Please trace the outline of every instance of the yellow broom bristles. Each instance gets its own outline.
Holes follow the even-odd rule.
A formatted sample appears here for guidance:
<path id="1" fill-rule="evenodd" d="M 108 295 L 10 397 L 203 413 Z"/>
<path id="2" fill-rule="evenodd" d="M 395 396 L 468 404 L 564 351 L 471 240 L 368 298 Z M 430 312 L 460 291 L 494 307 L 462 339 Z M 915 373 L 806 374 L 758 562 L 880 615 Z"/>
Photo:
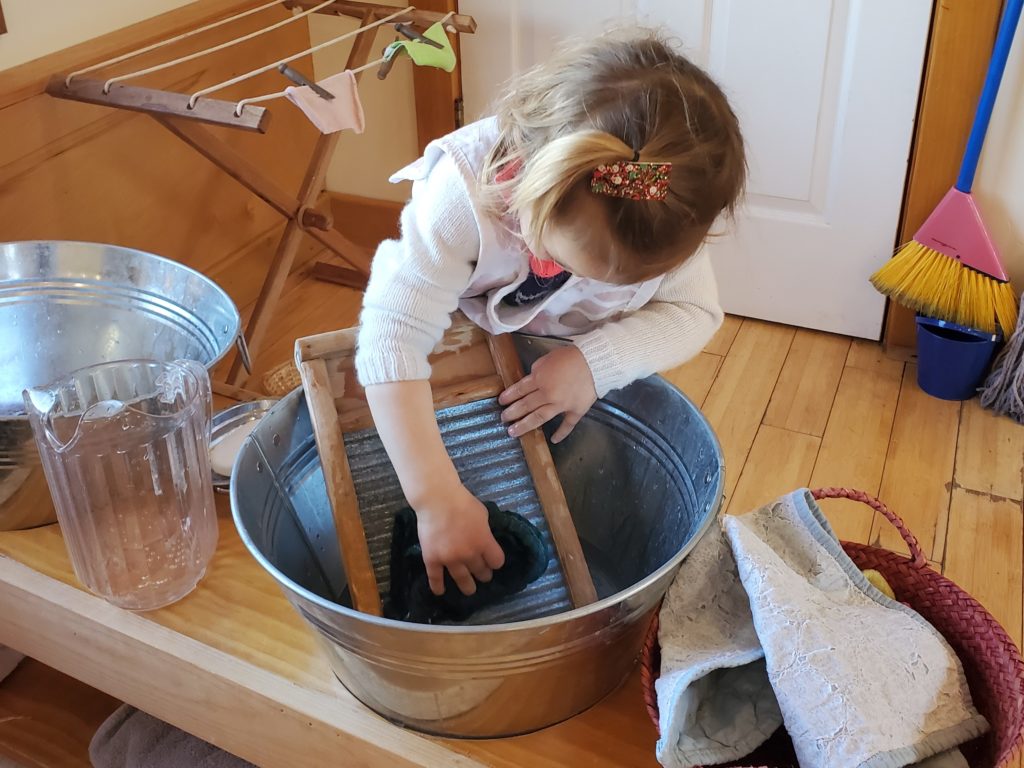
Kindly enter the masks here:
<path id="1" fill-rule="evenodd" d="M 1008 282 L 991 281 L 993 292 L 993 302 L 998 323 L 1003 332 L 1004 338 L 1008 338 L 1013 333 L 1017 323 L 1019 308 L 1017 295 L 1012 285 Z"/>
<path id="2" fill-rule="evenodd" d="M 1016 327 L 1018 306 L 1016 295 L 1011 285 L 964 266 L 954 259 L 912 240 L 871 277 L 871 282 L 878 291 L 899 303 L 928 316 L 953 322 L 994 334 L 997 323 L 1007 335 Z"/>

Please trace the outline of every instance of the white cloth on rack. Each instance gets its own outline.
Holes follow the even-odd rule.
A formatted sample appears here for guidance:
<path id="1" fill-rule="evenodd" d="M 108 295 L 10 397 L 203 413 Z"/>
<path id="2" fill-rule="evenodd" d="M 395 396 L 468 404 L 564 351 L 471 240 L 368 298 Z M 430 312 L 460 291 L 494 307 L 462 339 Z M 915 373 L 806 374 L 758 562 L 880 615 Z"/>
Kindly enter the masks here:
<path id="1" fill-rule="evenodd" d="M 314 125 L 324 134 L 330 134 L 342 130 L 352 130 L 358 134 L 364 133 L 365 125 L 365 117 L 358 91 L 356 78 L 351 71 L 346 70 L 331 76 L 317 83 L 321 87 L 333 95 L 335 99 L 326 99 L 320 96 L 308 86 L 292 86 L 285 89 L 285 96 L 302 110 Z"/>
<path id="2" fill-rule="evenodd" d="M 661 615 L 662 670 L 657 685 L 662 737 L 658 744 L 658 761 L 672 768 L 722 762 L 742 757 L 763 742 L 781 721 L 788 728 L 801 768 L 901 768 L 940 755 L 928 768 L 954 768 L 965 764 L 953 747 L 984 733 L 988 725 L 972 704 L 960 661 L 941 635 L 916 612 L 888 598 L 872 586 L 844 552 L 809 491 L 798 491 L 748 514 L 723 518 L 684 562 L 668 594 Z"/>

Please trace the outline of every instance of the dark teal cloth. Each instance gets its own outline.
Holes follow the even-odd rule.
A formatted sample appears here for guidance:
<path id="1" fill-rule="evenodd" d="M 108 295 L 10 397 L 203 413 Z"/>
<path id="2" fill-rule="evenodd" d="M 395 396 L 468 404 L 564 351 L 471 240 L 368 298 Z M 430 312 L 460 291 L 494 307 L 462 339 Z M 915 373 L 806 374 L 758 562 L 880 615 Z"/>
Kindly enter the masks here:
<path id="1" fill-rule="evenodd" d="M 415 514 L 407 507 L 396 514 L 392 541 L 390 565 L 390 593 L 384 609 L 385 616 L 404 621 L 433 624 L 465 621 L 477 610 L 500 601 L 522 590 L 542 575 L 547 566 L 547 548 L 541 532 L 521 515 L 499 509 L 495 504 L 487 502 L 490 528 L 505 555 L 505 566 L 494 572 L 491 582 L 477 582 L 477 591 L 472 595 L 463 595 L 446 570 L 444 595 L 436 596 L 431 592 L 419 542 Z"/>

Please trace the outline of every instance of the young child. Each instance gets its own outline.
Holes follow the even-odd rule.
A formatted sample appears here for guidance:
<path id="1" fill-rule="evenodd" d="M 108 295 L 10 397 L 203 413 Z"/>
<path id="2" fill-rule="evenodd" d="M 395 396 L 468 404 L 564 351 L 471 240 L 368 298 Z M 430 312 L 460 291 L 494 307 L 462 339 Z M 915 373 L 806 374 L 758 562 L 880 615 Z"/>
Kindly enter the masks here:
<path id="1" fill-rule="evenodd" d="M 525 378 L 502 394 L 503 418 L 516 438 L 561 415 L 553 441 L 564 439 L 600 396 L 638 379 L 681 364 L 702 350 L 722 321 L 711 263 L 701 247 L 718 215 L 733 210 L 745 180 L 744 149 L 736 117 L 715 82 L 655 34 L 635 32 L 628 36 L 608 35 L 571 49 L 514 81 L 494 117 L 474 123 L 428 145 L 424 157 L 392 178 L 414 180 L 412 197 L 401 217 L 401 239 L 379 245 L 362 309 L 356 364 L 376 425 L 409 503 L 413 507 L 431 589 L 443 593 L 445 568 L 466 595 L 503 565 L 504 555 L 491 534 L 485 506 L 464 488 L 442 443 L 433 408 L 427 359 L 458 309 L 489 333 L 523 332 L 569 338 L 574 342 L 539 359 Z"/>

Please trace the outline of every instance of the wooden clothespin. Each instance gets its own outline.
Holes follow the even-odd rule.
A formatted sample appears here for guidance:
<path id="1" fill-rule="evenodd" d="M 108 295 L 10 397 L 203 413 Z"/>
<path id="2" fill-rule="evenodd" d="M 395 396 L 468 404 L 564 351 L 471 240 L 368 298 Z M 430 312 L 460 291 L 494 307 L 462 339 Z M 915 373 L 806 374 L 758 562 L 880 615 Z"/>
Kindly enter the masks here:
<path id="1" fill-rule="evenodd" d="M 408 39 L 417 41 L 431 46 L 435 48 L 442 49 L 443 45 L 424 36 L 412 26 L 402 23 L 396 23 L 394 26 L 397 31 Z"/>
<path id="2" fill-rule="evenodd" d="M 278 71 L 298 86 L 308 86 L 312 91 L 325 100 L 332 100 L 336 97 L 324 88 L 306 78 L 306 77 L 286 64 L 282 64 L 278 67 Z"/>

